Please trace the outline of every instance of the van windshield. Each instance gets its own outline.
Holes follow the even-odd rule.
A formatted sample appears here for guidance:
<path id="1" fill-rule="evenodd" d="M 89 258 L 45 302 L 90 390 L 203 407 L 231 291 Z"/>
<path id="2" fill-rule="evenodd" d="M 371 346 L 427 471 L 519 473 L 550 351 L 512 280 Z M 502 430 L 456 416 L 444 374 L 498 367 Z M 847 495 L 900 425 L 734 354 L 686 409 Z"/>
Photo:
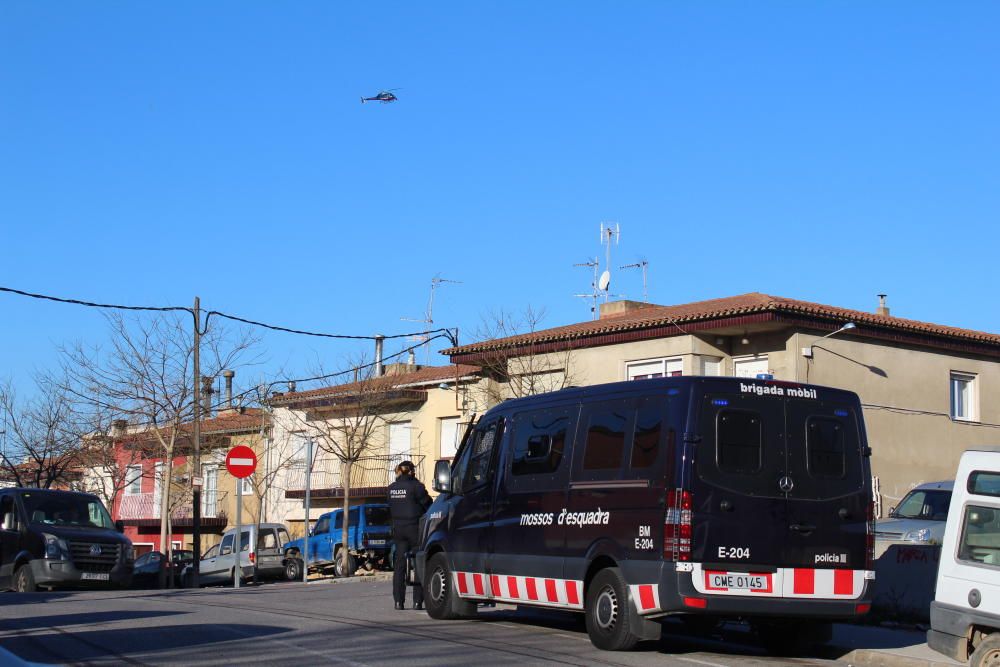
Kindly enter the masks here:
<path id="1" fill-rule="evenodd" d="M 899 505 L 891 515 L 893 518 L 910 519 L 918 519 L 940 521 L 946 521 L 952 494 L 952 492 L 947 490 L 913 490 L 905 496 Z"/>
<path id="2" fill-rule="evenodd" d="M 69 526 L 98 529 L 114 529 L 114 524 L 100 500 L 74 494 L 48 491 L 24 492 L 21 496 L 29 521 L 34 524 L 61 526 Z"/>

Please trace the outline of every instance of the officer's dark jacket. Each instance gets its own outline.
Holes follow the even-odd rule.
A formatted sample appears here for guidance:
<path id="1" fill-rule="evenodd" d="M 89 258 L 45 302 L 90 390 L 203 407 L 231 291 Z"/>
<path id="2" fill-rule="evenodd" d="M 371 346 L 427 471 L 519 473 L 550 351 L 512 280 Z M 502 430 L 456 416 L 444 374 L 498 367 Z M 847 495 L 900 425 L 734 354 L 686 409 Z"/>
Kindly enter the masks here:
<path id="1" fill-rule="evenodd" d="M 395 482 L 389 485 L 389 505 L 391 517 L 394 524 L 416 524 L 432 502 L 423 484 L 416 479 L 408 475 L 400 475 Z"/>

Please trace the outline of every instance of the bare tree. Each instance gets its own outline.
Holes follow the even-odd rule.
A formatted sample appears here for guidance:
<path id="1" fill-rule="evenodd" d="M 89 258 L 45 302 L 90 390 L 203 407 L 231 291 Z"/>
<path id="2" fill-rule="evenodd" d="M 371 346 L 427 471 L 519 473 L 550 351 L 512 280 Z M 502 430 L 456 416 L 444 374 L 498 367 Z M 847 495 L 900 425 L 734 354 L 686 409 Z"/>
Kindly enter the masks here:
<path id="1" fill-rule="evenodd" d="M 70 398 L 60 386 L 41 377 L 36 378 L 37 392 L 30 400 L 20 401 L 11 382 L 0 387 L 0 409 L 6 416 L 5 448 L 0 454 L 0 463 L 4 472 L 17 486 L 47 488 L 74 480 L 81 460 L 79 443 L 84 430 L 72 408 Z"/>
<path id="2" fill-rule="evenodd" d="M 360 362 L 356 367 L 357 378 L 354 382 L 331 388 L 331 392 L 312 404 L 293 407 L 288 411 L 308 437 L 312 437 L 318 449 L 332 456 L 339 463 L 343 497 L 342 547 L 336 560 L 337 573 L 343 576 L 351 576 L 349 545 L 349 517 L 352 474 L 356 466 L 364 464 L 364 460 L 373 457 L 386 446 L 386 432 L 390 414 L 395 411 L 390 401 L 397 397 L 392 375 L 376 377 L 372 366 Z"/>
<path id="3" fill-rule="evenodd" d="M 187 424 L 193 419 L 193 370 L 193 349 L 192 320 L 185 314 L 163 313 L 151 318 L 130 318 L 114 313 L 107 316 L 111 341 L 107 349 L 77 344 L 63 350 L 63 370 L 68 379 L 65 389 L 79 401 L 96 405 L 128 420 L 133 426 L 133 440 L 143 446 L 149 442 L 163 461 L 163 478 L 170 482 L 161 484 L 160 513 L 161 528 L 160 533 L 161 548 L 169 555 L 169 526 L 171 511 L 176 505 L 173 461 L 188 434 Z M 213 324 L 201 339 L 202 373 L 213 378 L 226 368 L 232 368 L 248 361 L 257 340 L 247 329 L 232 333 L 221 325 Z"/>
<path id="4" fill-rule="evenodd" d="M 517 314 L 502 310 L 496 310 L 482 317 L 481 322 L 474 335 L 476 340 L 482 342 L 513 338 L 514 340 L 494 346 L 483 353 L 481 359 L 474 362 L 483 368 L 486 378 L 473 389 L 480 410 L 491 407 L 505 400 L 559 390 L 574 384 L 571 350 L 553 352 L 543 350 L 539 344 L 532 341 L 530 335 L 537 331 L 546 313 L 528 306 L 522 313 Z"/>

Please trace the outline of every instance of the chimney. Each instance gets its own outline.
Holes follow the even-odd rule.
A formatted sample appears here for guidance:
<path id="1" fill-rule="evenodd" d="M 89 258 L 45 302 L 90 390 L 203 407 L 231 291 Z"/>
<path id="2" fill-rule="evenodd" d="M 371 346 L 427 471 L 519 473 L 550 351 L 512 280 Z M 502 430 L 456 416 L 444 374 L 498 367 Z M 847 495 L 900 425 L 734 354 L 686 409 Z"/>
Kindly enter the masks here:
<path id="1" fill-rule="evenodd" d="M 214 393 L 213 386 L 213 378 L 206 376 L 201 376 L 202 388 L 201 393 L 203 417 L 210 417 L 212 413 L 212 394 Z"/>
<path id="2" fill-rule="evenodd" d="M 112 421 L 112 426 L 111 433 L 112 437 L 124 437 L 127 432 L 128 421 L 124 419 L 117 419 Z"/>
<path id="3" fill-rule="evenodd" d="M 409 370 L 416 370 L 416 365 L 415 352 L 412 350 L 410 350 L 407 360 L 407 365 Z"/>
<path id="4" fill-rule="evenodd" d="M 235 374 L 232 370 L 227 369 L 222 371 L 222 374 L 225 380 L 225 405 L 226 409 L 231 410 L 233 409 L 233 394 L 232 392 L 233 378 Z"/>
<path id="5" fill-rule="evenodd" d="M 375 339 L 375 377 L 380 377 L 384 374 L 383 359 L 383 346 L 385 337 L 380 334 L 376 334 Z"/>
<path id="6" fill-rule="evenodd" d="M 296 382 L 294 381 L 289 381 L 288 384 L 288 393 L 294 393 L 296 390 Z"/>
<path id="7" fill-rule="evenodd" d="M 887 294 L 878 294 L 879 300 L 879 305 L 876 310 L 876 314 L 886 316 L 890 316 L 890 310 L 886 303 Z"/>
<path id="8" fill-rule="evenodd" d="M 599 319 L 603 320 L 623 316 L 638 310 L 651 307 L 650 303 L 625 300 L 602 303 L 599 308 Z"/>

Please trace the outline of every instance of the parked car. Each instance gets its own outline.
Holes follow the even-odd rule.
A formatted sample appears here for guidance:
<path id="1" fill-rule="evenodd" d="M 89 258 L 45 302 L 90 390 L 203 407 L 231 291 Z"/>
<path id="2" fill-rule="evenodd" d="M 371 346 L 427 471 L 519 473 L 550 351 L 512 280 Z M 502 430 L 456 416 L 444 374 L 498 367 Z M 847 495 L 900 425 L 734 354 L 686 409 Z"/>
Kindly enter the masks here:
<path id="1" fill-rule="evenodd" d="M 290 540 L 286 526 L 278 523 L 265 523 L 260 525 L 252 524 L 241 528 L 240 550 L 241 581 L 282 577 L 285 572 L 284 546 Z M 235 528 L 224 532 L 221 542 L 207 550 L 202 556 L 199 563 L 199 585 L 232 583 L 235 577 L 236 557 L 234 546 L 236 534 Z M 193 564 L 183 569 L 182 580 L 184 587 L 190 587 L 193 583 Z M 251 544 L 257 545 L 254 549 L 250 549 Z"/>
<path id="2" fill-rule="evenodd" d="M 388 568 L 391 539 L 390 518 L 388 504 L 369 504 L 350 507 L 348 526 L 348 564 L 345 570 L 340 557 L 342 547 L 343 509 L 337 509 L 320 516 L 309 536 L 309 567 L 317 569 L 332 568 L 337 577 L 353 573 L 360 567 L 369 570 Z M 286 565 L 286 579 L 295 580 L 302 577 L 302 555 L 304 551 L 304 539 L 300 538 L 285 545 Z"/>
<path id="3" fill-rule="evenodd" d="M 192 563 L 194 555 L 192 550 L 171 550 L 171 560 L 167 560 L 163 553 L 154 550 L 141 555 L 135 559 L 132 583 L 132 589 L 160 588 L 160 572 L 165 571 L 164 580 L 167 586 L 180 584 L 182 573 L 185 567 Z M 170 580 L 173 575 L 173 582 Z"/>
<path id="4" fill-rule="evenodd" d="M 937 576 L 935 597 L 930 610 L 931 627 L 926 636 L 931 648 L 956 660 L 969 662 L 972 667 L 984 667 L 1000 663 L 1000 449 L 965 451 L 960 460 L 954 493 L 945 530 Z"/>
<path id="5" fill-rule="evenodd" d="M 954 481 L 938 481 L 919 485 L 906 494 L 897 506 L 891 509 L 887 520 L 877 520 L 875 534 L 877 557 L 894 544 L 919 544 L 930 545 L 941 544 L 944 535 L 949 506 L 951 501 Z"/>
<path id="6" fill-rule="evenodd" d="M 123 525 L 114 523 L 98 496 L 75 492 L 26 488 L 7 488 L 0 490 L 0 590 L 11 589 L 21 592 L 36 591 L 39 587 L 50 588 L 73 586 L 126 587 L 131 583 L 134 555 L 132 544 L 121 532 Z"/>

